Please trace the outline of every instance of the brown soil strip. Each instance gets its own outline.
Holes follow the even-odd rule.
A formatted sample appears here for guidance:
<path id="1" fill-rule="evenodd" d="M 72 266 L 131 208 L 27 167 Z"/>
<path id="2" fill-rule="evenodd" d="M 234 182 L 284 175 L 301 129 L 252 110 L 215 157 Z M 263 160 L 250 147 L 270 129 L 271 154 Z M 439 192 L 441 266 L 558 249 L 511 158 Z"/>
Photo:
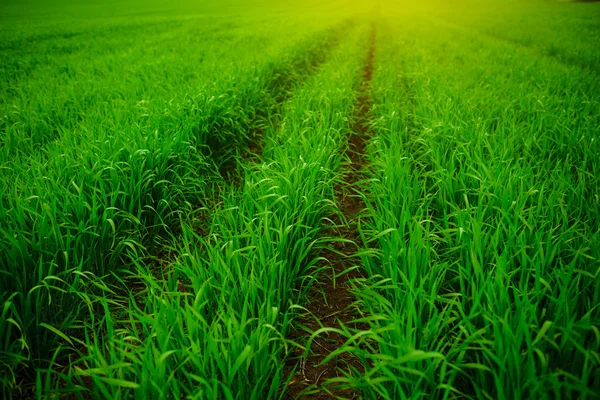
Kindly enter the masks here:
<path id="1" fill-rule="evenodd" d="M 321 328 L 321 326 L 339 329 L 342 325 L 351 329 L 369 329 L 353 322 L 358 316 L 352 305 L 355 300 L 351 292 L 350 281 L 361 276 L 357 269 L 343 273 L 361 261 L 356 255 L 361 240 L 357 227 L 357 219 L 366 206 L 353 188 L 363 175 L 362 171 L 366 162 L 366 142 L 368 138 L 368 114 L 372 104 L 370 89 L 375 51 L 376 28 L 373 23 L 369 43 L 369 48 L 363 71 L 362 83 L 358 93 L 356 110 L 346 152 L 349 162 L 343 169 L 343 182 L 334 186 L 337 204 L 341 215 L 332 215 L 330 225 L 325 232 L 327 236 L 338 237 L 350 242 L 336 242 L 320 254 L 329 262 L 328 267 L 319 277 L 319 282 L 310 289 L 307 307 L 310 314 L 301 317 L 298 322 L 311 333 Z M 357 359 L 348 354 L 343 354 L 322 365 L 318 365 L 330 354 L 341 347 L 348 340 L 345 336 L 331 332 L 317 336 L 310 346 L 311 354 L 306 358 L 302 358 L 302 350 L 296 350 L 297 358 L 286 365 L 285 372 L 290 374 L 295 365 L 296 371 L 286 390 L 286 398 L 319 399 L 358 398 L 360 393 L 354 390 L 323 386 L 328 379 L 342 376 L 340 369 L 348 373 L 353 369 L 363 372 L 363 367 Z M 291 340 L 303 342 L 310 336 L 305 332 L 296 332 L 291 335 Z M 299 357 L 299 364 L 294 365 Z"/>

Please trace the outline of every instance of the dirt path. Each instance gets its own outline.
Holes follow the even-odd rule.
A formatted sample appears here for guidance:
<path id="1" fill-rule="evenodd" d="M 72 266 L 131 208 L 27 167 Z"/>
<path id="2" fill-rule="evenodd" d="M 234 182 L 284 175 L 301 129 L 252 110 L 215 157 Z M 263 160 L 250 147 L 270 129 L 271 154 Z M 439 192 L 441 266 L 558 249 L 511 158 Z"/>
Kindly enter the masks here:
<path id="1" fill-rule="evenodd" d="M 309 301 L 306 307 L 312 315 L 301 318 L 299 322 L 312 332 L 321 328 L 317 319 L 323 327 L 339 329 L 342 325 L 352 329 L 365 328 L 352 322 L 357 316 L 352 306 L 354 299 L 350 290 L 349 280 L 360 277 L 360 272 L 356 269 L 343 273 L 358 264 L 360 260 L 356 255 L 360 241 L 360 237 L 357 227 L 357 219 L 366 206 L 353 188 L 362 177 L 362 171 L 366 161 L 366 142 L 368 138 L 368 113 L 372 105 L 370 85 L 372 77 L 375 51 L 376 28 L 373 24 L 369 41 L 369 47 L 363 71 L 362 81 L 357 98 L 357 104 L 352 131 L 348 138 L 348 147 L 345 153 L 349 160 L 342 173 L 343 181 L 334 187 L 336 202 L 342 216 L 342 221 L 338 215 L 331 217 L 332 222 L 324 234 L 333 237 L 338 237 L 350 242 L 337 242 L 321 253 L 322 257 L 329 261 L 328 268 L 320 275 L 318 284 L 314 284 L 309 293 Z M 348 372 L 352 369 L 363 370 L 362 365 L 354 358 L 346 353 L 332 359 L 324 365 L 318 365 L 328 356 L 346 342 L 346 337 L 333 332 L 320 334 L 314 339 L 310 347 L 311 353 L 307 358 L 301 358 L 295 374 L 286 390 L 286 398 L 318 399 L 357 398 L 359 393 L 353 390 L 322 386 L 327 380 L 341 375 L 339 369 Z M 306 332 L 298 332 L 291 339 L 303 342 L 311 336 Z M 294 366 L 293 361 L 287 367 L 288 374 Z"/>

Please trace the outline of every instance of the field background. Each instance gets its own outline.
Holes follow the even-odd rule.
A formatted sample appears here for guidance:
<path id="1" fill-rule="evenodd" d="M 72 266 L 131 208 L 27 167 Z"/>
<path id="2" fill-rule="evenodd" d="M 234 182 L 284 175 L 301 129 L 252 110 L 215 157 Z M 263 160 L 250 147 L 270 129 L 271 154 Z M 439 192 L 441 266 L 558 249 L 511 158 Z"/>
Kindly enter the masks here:
<path id="1" fill-rule="evenodd" d="M 0 392 L 3 398 L 227 399 L 348 398 L 598 399 L 600 393 L 600 3 L 460 0 L 456 1 L 312 1 L 74 1 L 4 0 L 0 5 Z"/>

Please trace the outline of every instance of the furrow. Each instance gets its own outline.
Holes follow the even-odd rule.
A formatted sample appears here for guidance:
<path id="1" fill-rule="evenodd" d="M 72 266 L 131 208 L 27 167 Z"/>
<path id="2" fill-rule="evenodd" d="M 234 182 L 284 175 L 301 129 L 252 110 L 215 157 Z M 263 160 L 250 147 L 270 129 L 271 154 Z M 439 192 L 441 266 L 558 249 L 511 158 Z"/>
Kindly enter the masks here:
<path id="1" fill-rule="evenodd" d="M 307 343 L 307 353 L 301 358 L 288 388 L 289 395 L 303 398 L 332 399 L 342 397 L 354 398 L 358 392 L 328 382 L 354 370 L 362 371 L 362 366 L 355 357 L 348 353 L 336 353 L 346 343 L 348 328 L 357 329 L 366 328 L 353 322 L 358 317 L 353 307 L 355 299 L 351 291 L 351 281 L 361 276 L 356 264 L 360 261 L 356 254 L 361 241 L 357 226 L 361 213 L 366 207 L 355 186 L 362 178 L 366 160 L 366 144 L 368 137 L 368 115 L 372 105 L 370 86 L 374 66 L 376 27 L 374 23 L 371 28 L 368 51 L 362 74 L 362 81 L 358 92 L 354 117 L 345 154 L 347 161 L 343 167 L 342 178 L 334 187 L 334 192 L 338 213 L 331 216 L 325 230 L 324 235 L 336 238 L 331 245 L 322 252 L 321 257 L 328 263 L 321 266 L 318 283 L 312 287 L 309 293 L 309 300 L 306 306 L 307 313 L 298 321 L 311 336 Z M 297 332 L 296 340 L 302 340 L 302 332 Z"/>

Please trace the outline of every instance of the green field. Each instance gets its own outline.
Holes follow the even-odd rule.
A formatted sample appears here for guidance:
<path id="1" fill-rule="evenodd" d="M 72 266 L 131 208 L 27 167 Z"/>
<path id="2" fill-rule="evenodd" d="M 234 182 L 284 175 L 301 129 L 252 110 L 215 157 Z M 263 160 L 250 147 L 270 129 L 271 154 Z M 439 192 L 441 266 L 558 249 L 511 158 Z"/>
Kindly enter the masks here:
<path id="1" fill-rule="evenodd" d="M 268 0 L 75 1 L 3 0 L 0 6 L 0 398 L 135 399 L 600 399 L 600 3 L 497 0 L 462 0 L 455 2 Z"/>

